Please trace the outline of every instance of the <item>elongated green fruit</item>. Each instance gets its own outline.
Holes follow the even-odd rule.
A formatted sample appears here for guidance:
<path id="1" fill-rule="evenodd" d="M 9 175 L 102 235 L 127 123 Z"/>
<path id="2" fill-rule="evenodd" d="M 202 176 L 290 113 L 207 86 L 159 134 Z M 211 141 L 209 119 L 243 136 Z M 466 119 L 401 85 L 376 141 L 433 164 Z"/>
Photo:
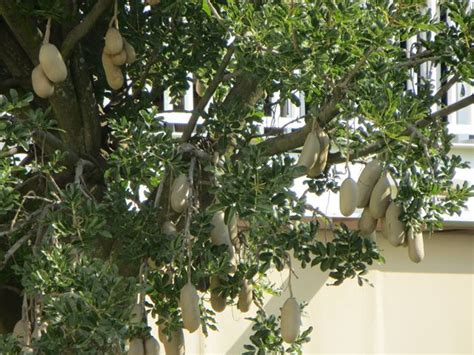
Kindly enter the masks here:
<path id="1" fill-rule="evenodd" d="M 316 162 L 321 149 L 319 138 L 317 132 L 311 131 L 307 136 L 301 153 L 298 160 L 297 165 L 300 166 L 304 166 L 309 170 Z"/>
<path id="2" fill-rule="evenodd" d="M 340 211 L 343 216 L 349 216 L 353 214 L 356 208 L 357 200 L 357 195 L 358 191 L 357 188 L 357 184 L 352 178 L 348 177 L 342 182 L 339 195 L 340 205 Z"/>
<path id="3" fill-rule="evenodd" d="M 58 83 L 64 81 L 67 77 L 67 68 L 65 64 L 61 54 L 55 45 L 50 43 L 46 43 L 41 46 L 39 54 L 39 61 L 42 68 L 45 74 L 52 83 Z"/>
<path id="4" fill-rule="evenodd" d="M 174 181 L 171 190 L 171 194 L 170 198 L 171 206 L 173 210 L 179 213 L 183 212 L 188 206 L 188 199 L 190 191 L 190 187 L 187 176 L 183 175 L 179 175 Z"/>
<path id="5" fill-rule="evenodd" d="M 185 329 L 192 333 L 198 329 L 200 325 L 200 318 L 199 297 L 196 288 L 192 284 L 188 282 L 180 291 L 180 305 L 182 313 L 183 325 Z"/>
<path id="6" fill-rule="evenodd" d="M 252 286 L 249 282 L 248 280 L 244 279 L 243 284 L 242 282 L 242 287 L 239 293 L 237 306 L 239 310 L 243 313 L 244 313 L 248 312 L 252 303 L 253 297 Z"/>
<path id="7" fill-rule="evenodd" d="M 330 140 L 327 134 L 321 129 L 318 133 L 318 137 L 320 145 L 320 151 L 318 155 L 315 163 L 308 172 L 308 176 L 314 178 L 318 176 L 323 173 L 326 167 L 328 156 L 330 145 Z"/>
<path id="8" fill-rule="evenodd" d="M 373 160 L 367 164 L 362 171 L 357 182 L 358 191 L 357 208 L 363 208 L 368 206 L 371 194 L 374 187 L 382 172 L 382 168 L 378 160 Z"/>
<path id="9" fill-rule="evenodd" d="M 360 231 L 362 235 L 367 236 L 374 232 L 376 228 L 377 222 L 371 215 L 369 210 L 366 206 L 364 209 L 358 222 L 358 226 Z"/>
<path id="10" fill-rule="evenodd" d="M 185 355 L 185 346 L 183 330 L 180 327 L 178 330 L 171 332 L 169 339 L 163 331 L 163 327 L 161 324 L 158 329 L 159 339 L 163 343 L 165 350 L 166 355 Z"/>
<path id="11" fill-rule="evenodd" d="M 389 205 L 386 212 L 385 219 L 385 224 L 386 236 L 389 242 L 394 246 L 399 246 L 404 243 L 405 235 L 405 226 L 401 220 L 399 219 L 402 212 L 402 208 L 392 201 Z"/>
<path id="12" fill-rule="evenodd" d="M 281 335 L 283 340 L 287 343 L 293 343 L 297 338 L 299 334 L 301 322 L 301 314 L 299 305 L 294 297 L 291 297 L 286 300 L 281 310 Z"/>
<path id="13" fill-rule="evenodd" d="M 415 263 L 419 263 L 423 260 L 425 255 L 424 250 L 424 246 L 423 235 L 421 231 L 417 232 L 410 228 L 407 235 L 408 243 L 408 252 L 410 260 Z"/>
<path id="14" fill-rule="evenodd" d="M 378 219 L 384 216 L 389 205 L 390 204 L 391 190 L 390 182 L 386 174 L 383 174 L 378 180 L 374 187 L 370 197 L 369 208 L 371 214 L 374 219 Z"/>

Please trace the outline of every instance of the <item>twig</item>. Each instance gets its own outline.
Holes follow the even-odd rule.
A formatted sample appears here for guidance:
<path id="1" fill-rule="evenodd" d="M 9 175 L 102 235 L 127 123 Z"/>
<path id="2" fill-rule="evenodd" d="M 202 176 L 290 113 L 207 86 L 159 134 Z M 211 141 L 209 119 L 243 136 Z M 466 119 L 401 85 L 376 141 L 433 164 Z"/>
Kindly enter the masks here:
<path id="1" fill-rule="evenodd" d="M 305 204 L 304 207 L 308 210 L 313 211 L 314 214 L 317 214 L 321 216 L 325 219 L 328 224 L 330 228 L 330 230 L 332 230 L 334 229 L 334 225 L 331 218 L 324 213 L 318 208 L 308 204 Z"/>
<path id="2" fill-rule="evenodd" d="M 190 137 L 201 114 L 201 111 L 205 108 L 221 81 L 224 75 L 225 70 L 231 59 L 235 49 L 234 44 L 230 44 L 225 55 L 221 64 L 217 71 L 215 76 L 209 85 L 203 96 L 198 103 L 192 113 L 188 123 L 185 128 L 181 138 L 182 142 L 188 141 Z"/>
<path id="3" fill-rule="evenodd" d="M 220 15 L 219 13 L 213 5 L 210 0 L 206 0 L 207 3 L 210 8 L 213 15 L 216 19 L 219 24 L 225 29 L 227 29 L 227 28 L 223 19 Z"/>
<path id="4" fill-rule="evenodd" d="M 29 232 L 24 234 L 21 238 L 14 243 L 14 244 L 4 255 L 3 261 L 0 264 L 0 270 L 2 270 L 5 266 L 8 261 L 20 247 L 34 235 L 31 230 Z"/>
<path id="5" fill-rule="evenodd" d="M 441 99 L 449 90 L 460 78 L 460 75 L 457 73 L 452 77 L 444 84 L 443 84 L 434 96 L 435 99 Z"/>
<path id="6" fill-rule="evenodd" d="M 93 167 L 94 165 L 93 163 L 84 159 L 79 159 L 77 163 L 76 162 L 75 174 L 75 178 L 74 180 L 75 184 L 76 184 L 80 185 L 82 174 L 83 176 L 83 171 L 85 166 L 89 166 Z"/>
<path id="7" fill-rule="evenodd" d="M 49 43 L 51 30 L 51 17 L 49 17 L 47 21 L 46 29 L 45 32 L 43 40 L 43 44 L 45 44 Z"/>
<path id="8" fill-rule="evenodd" d="M 28 153 L 21 147 L 12 147 L 7 150 L 2 152 L 0 152 L 0 158 L 9 157 L 17 154 Z"/>
<path id="9" fill-rule="evenodd" d="M 198 148 L 194 145 L 190 143 L 182 143 L 178 148 L 178 152 L 181 153 L 189 153 L 201 160 L 207 161 L 211 161 L 212 160 L 212 156 L 206 152 Z"/>
<path id="10" fill-rule="evenodd" d="M 162 181 L 160 181 L 160 184 L 157 190 L 154 201 L 154 208 L 157 208 L 160 202 L 161 197 L 168 174 L 166 173 L 165 173 L 162 179 Z"/>

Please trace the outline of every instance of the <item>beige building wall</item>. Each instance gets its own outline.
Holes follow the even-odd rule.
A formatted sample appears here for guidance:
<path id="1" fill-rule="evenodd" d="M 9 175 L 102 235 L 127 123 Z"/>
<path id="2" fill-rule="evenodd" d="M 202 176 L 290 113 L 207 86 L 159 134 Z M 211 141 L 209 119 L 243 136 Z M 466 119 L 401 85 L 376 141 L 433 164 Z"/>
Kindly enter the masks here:
<path id="1" fill-rule="evenodd" d="M 303 347 L 305 354 L 474 354 L 474 232 L 470 231 L 441 232 L 431 237 L 425 236 L 425 260 L 418 265 L 409 261 L 406 248 L 395 248 L 389 245 L 386 240 L 379 238 L 378 243 L 387 261 L 385 265 L 372 267 L 368 277 L 375 287 L 366 286 L 358 287 L 356 280 L 347 280 L 340 287 L 326 286 L 331 280 L 317 268 L 296 269 L 299 279 L 293 281 L 294 293 L 298 300 L 310 303 L 303 318 L 303 329 L 314 326 L 310 342 Z M 255 315 L 255 307 L 245 317 L 235 308 L 229 308 L 217 317 L 219 332 L 212 332 L 207 339 L 200 333 L 190 334 L 185 331 L 187 354 L 240 354 L 244 351 L 243 345 L 249 342 L 252 323 L 244 318 Z M 282 296 L 266 299 L 265 308 L 267 312 L 278 314 L 280 308 L 288 295 L 287 289 Z M 279 284 L 286 284 L 287 272 L 272 273 L 272 279 Z"/>

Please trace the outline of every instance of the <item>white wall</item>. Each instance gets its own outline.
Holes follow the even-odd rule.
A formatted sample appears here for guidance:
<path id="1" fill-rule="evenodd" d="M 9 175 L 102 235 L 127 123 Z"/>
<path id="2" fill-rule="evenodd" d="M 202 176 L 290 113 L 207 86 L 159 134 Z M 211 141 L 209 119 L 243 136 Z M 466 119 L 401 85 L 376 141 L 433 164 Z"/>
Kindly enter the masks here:
<path id="1" fill-rule="evenodd" d="M 311 336 L 311 342 L 304 346 L 304 354 L 469 354 L 474 354 L 474 232 L 459 232 L 439 233 L 431 238 L 425 236 L 426 259 L 418 265 L 408 261 L 407 248 L 393 248 L 383 239 L 378 241 L 387 261 L 386 265 L 374 266 L 368 276 L 374 287 L 367 286 L 359 287 L 355 280 L 348 280 L 339 287 L 325 286 L 331 280 L 318 269 L 296 269 L 299 279 L 293 281 L 294 294 L 299 301 L 308 301 L 309 305 L 303 318 L 303 327 L 314 326 L 314 330 Z M 233 306 L 217 317 L 219 331 L 206 338 L 199 332 L 190 335 L 185 330 L 187 354 L 241 354 L 251 332 L 251 323 L 244 318 L 255 315 L 255 306 L 245 317 Z M 288 294 L 287 290 L 282 297 L 267 298 L 264 308 L 268 312 L 277 314 Z M 272 272 L 271 279 L 279 284 L 286 283 L 288 272 Z"/>

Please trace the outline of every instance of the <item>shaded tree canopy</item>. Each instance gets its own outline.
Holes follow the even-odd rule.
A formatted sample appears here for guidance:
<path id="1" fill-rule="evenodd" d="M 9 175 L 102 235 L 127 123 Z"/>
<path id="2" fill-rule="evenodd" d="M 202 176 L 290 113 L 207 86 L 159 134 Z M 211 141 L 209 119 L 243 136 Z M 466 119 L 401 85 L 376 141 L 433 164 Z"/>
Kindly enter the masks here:
<path id="1" fill-rule="evenodd" d="M 468 166 L 458 157 L 449 154 L 453 136 L 448 133 L 446 116 L 474 103 L 473 94 L 448 105 L 444 95 L 457 83 L 474 84 L 473 13 L 466 1 L 440 1 L 437 15 L 425 8 L 425 1 L 343 0 L 278 1 L 162 0 L 151 6 L 139 0 L 48 0 L 26 1 L 0 0 L 0 295 L 0 349 L 14 353 L 31 348 L 37 353 L 121 353 L 130 339 L 145 339 L 149 331 L 142 317 L 130 320 L 133 305 L 148 295 L 154 304 L 146 307 L 158 318 L 163 337 L 179 338 L 183 322 L 180 290 L 189 282 L 199 290 L 200 325 L 204 332 L 218 330 L 213 315 L 227 304 L 245 311 L 246 300 L 258 307 L 253 334 L 245 350 L 250 353 L 299 351 L 312 329 L 302 329 L 294 342 L 283 343 L 278 315 L 265 314 L 262 304 L 265 294 L 282 292 L 268 281 L 268 271 L 275 268 L 291 276 L 291 262 L 328 272 L 336 285 L 351 277 L 363 285 L 369 264 L 383 261 L 375 241 L 342 225 L 334 227 L 334 238 L 328 241 L 315 237 L 325 216 L 305 202 L 308 195 L 338 190 L 346 173 L 339 163 L 364 163 L 378 156 L 398 192 L 395 200 L 401 211 L 400 219 L 407 234 L 440 228 L 444 214 L 460 213 L 473 187 L 452 185 L 455 169 Z M 295 155 L 311 132 L 326 133 L 331 144 L 323 170 L 304 180 L 308 191 L 299 197 L 292 190 L 294 178 L 307 175 L 306 167 L 297 165 Z M 31 73 L 39 63 L 40 49 L 45 38 L 59 49 L 68 71 L 66 80 L 48 84 L 47 100 L 33 93 Z M 261 128 L 265 113 L 288 100 L 307 109 L 300 129 L 262 133 Z M 193 87 L 195 107 L 178 138 L 162 118 L 164 91 L 178 104 L 188 88 Z M 104 37 L 111 25 L 136 51 L 137 59 L 120 67 L 110 65 L 106 77 L 104 70 L 112 54 L 104 54 Z M 32 331 L 47 323 L 47 332 L 28 341 L 9 336 L 18 319 L 28 320 Z M 120 70 L 124 84 L 111 90 L 111 75 L 120 82 Z"/>

